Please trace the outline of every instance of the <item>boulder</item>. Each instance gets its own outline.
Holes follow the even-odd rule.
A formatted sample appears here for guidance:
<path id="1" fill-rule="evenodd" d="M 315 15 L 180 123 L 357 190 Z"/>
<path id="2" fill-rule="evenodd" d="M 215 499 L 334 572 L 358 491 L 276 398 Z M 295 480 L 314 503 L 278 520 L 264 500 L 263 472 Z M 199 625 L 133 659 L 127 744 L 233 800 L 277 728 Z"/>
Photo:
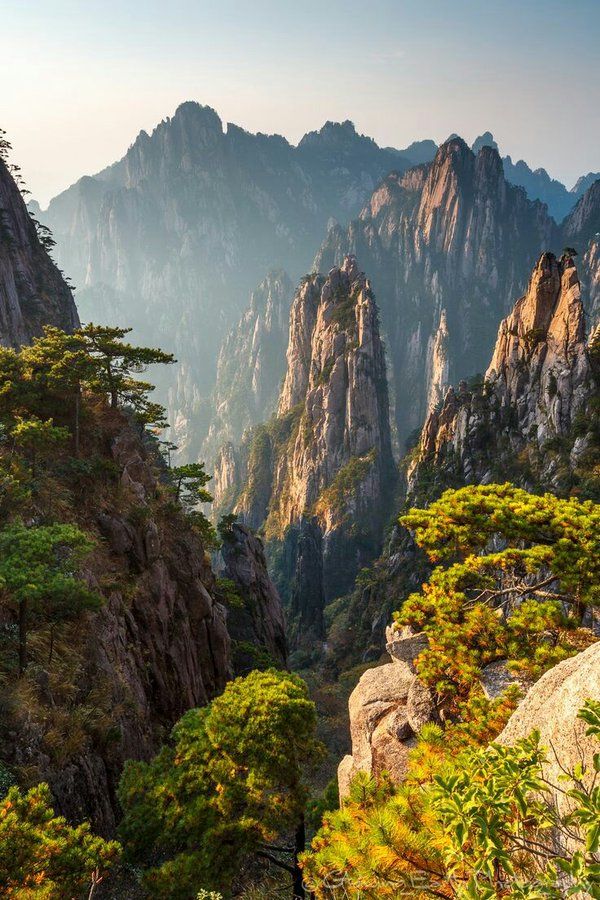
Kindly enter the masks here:
<path id="1" fill-rule="evenodd" d="M 598 739 L 586 735 L 587 726 L 577 715 L 587 699 L 600 700 L 600 641 L 576 656 L 562 662 L 543 675 L 533 686 L 511 717 L 498 739 L 499 743 L 508 746 L 527 736 L 535 729 L 539 730 L 541 743 L 547 750 L 547 762 L 545 766 L 545 776 L 552 784 L 561 785 L 559 780 L 565 770 L 570 771 L 579 763 L 584 763 L 588 770 L 584 779 L 589 784 L 593 775 L 592 760 L 595 753 L 600 751 Z M 564 811 L 568 800 L 564 797 L 564 783 L 561 791 L 555 791 L 558 808 Z"/>
<path id="2" fill-rule="evenodd" d="M 425 724 L 437 720 L 437 711 L 432 691 L 417 678 L 412 681 L 407 698 L 406 712 L 407 722 L 410 728 L 414 733 L 418 733 L 422 729 Z"/>

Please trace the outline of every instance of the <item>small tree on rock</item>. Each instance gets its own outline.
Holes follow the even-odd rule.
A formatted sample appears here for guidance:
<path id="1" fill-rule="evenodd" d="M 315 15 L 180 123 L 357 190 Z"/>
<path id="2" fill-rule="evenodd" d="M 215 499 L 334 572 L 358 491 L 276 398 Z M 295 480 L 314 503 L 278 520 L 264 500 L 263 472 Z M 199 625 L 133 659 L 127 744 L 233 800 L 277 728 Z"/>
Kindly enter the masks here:
<path id="1" fill-rule="evenodd" d="M 99 608 L 103 599 L 86 586 L 75 574 L 76 565 L 92 550 L 94 543 L 83 531 L 72 525 L 26 526 L 18 523 L 9 525 L 0 531 L 0 603 L 10 610 L 18 620 L 18 643 L 19 673 L 23 674 L 27 666 L 27 639 L 31 620 L 53 626 L 58 622 L 75 617 L 84 610 Z"/>

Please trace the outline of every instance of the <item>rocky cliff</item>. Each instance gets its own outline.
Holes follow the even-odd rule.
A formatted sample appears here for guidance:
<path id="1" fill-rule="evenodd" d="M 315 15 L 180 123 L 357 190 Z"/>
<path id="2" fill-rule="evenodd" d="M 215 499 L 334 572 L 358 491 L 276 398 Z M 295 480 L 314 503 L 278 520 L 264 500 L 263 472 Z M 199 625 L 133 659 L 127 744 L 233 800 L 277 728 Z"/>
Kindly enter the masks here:
<path id="1" fill-rule="evenodd" d="M 585 306 L 589 316 L 590 327 L 593 328 L 600 324 L 600 178 L 592 182 L 564 223 L 562 229 L 563 243 L 577 250 L 581 257 L 580 266 L 586 294 Z"/>
<path id="2" fill-rule="evenodd" d="M 104 597 L 104 605 L 57 638 L 52 665 L 44 656 L 27 671 L 27 680 L 15 685 L 4 683 L 0 694 L 6 712 L 0 734 L 0 759 L 24 781 L 48 781 L 58 809 L 71 820 L 89 819 L 101 834 L 113 834 L 119 816 L 116 789 L 123 765 L 128 759 L 147 759 L 159 750 L 175 721 L 189 708 L 201 706 L 222 691 L 228 678 L 256 667 L 286 666 L 286 643 L 281 602 L 269 575 L 261 542 L 242 526 L 235 525 L 224 538 L 217 578 L 201 538 L 165 484 L 165 465 L 140 432 L 120 412 L 105 410 L 96 416 L 94 433 L 102 438 L 93 455 L 86 437 L 80 462 L 82 481 L 65 474 L 55 488 L 60 494 L 60 518 L 75 522 L 98 541 L 83 573 L 89 585 Z M 98 446 L 107 447 L 101 464 Z M 111 472 L 109 479 L 96 473 Z"/>
<path id="3" fill-rule="evenodd" d="M 105 465 L 113 469 L 118 482 L 88 482 L 87 499 L 80 497 L 78 484 L 66 478 L 61 485 L 62 511 L 69 519 L 67 502 L 72 499 L 75 521 L 99 541 L 86 573 L 88 583 L 105 597 L 105 605 L 71 633 L 68 645 L 57 649 L 58 659 L 54 666 L 42 667 L 31 684 L 25 701 L 10 708 L 10 739 L 2 742 L 2 759 L 32 779 L 49 781 L 58 808 L 73 821 L 88 817 L 102 834 L 113 833 L 118 812 L 115 790 L 124 761 L 130 758 L 148 758 L 158 749 L 172 725 L 186 709 L 203 704 L 222 690 L 230 673 L 230 646 L 225 609 L 218 600 L 213 572 L 201 540 L 161 489 L 154 456 L 145 448 L 139 433 L 118 414 L 105 414 L 101 423 L 103 440 L 109 448 Z"/>
<path id="4" fill-rule="evenodd" d="M 267 565 L 262 541 L 245 526 L 235 522 L 222 535 L 222 543 L 216 568 L 218 573 L 226 582 L 221 581 L 221 589 L 229 593 L 227 627 L 232 643 L 233 668 L 236 675 L 246 674 L 253 668 L 272 665 L 287 667 L 287 647 L 285 627 L 280 597 L 267 572 Z"/>
<path id="5" fill-rule="evenodd" d="M 171 118 L 160 123 L 150 135 L 142 131 L 123 159 L 95 176 L 84 178 L 52 201 L 43 218 L 56 234 L 58 262 L 73 278 L 78 288 L 77 299 L 83 320 L 132 324 L 136 339 L 175 351 L 180 363 L 159 385 L 164 399 L 169 392 L 170 421 L 178 426 L 175 439 L 190 456 L 197 452 L 210 423 L 210 409 L 205 402 L 213 388 L 218 349 L 223 338 L 240 317 L 249 294 L 271 268 L 284 268 L 296 280 L 309 266 L 331 216 L 344 222 L 357 213 L 380 179 L 394 168 L 404 169 L 409 165 L 397 152 L 379 148 L 373 141 L 356 133 L 351 123 L 327 123 L 321 130 L 306 136 L 296 148 L 278 135 L 251 134 L 230 123 L 225 129 L 215 110 L 190 102 L 182 104 Z"/>
<path id="6" fill-rule="evenodd" d="M 532 487 L 540 483 L 555 489 L 563 489 L 594 446 L 592 406 L 596 391 L 591 362 L 586 344 L 584 311 L 579 280 L 573 259 L 567 255 L 558 260 L 552 253 L 543 253 L 533 271 L 526 292 L 516 303 L 512 312 L 500 325 L 493 355 L 484 379 L 448 389 L 443 402 L 428 415 L 409 474 L 410 492 L 414 498 L 425 497 L 431 488 L 469 483 L 487 483 L 508 478 Z"/>
<path id="7" fill-rule="evenodd" d="M 304 278 L 298 290 L 291 309 L 286 375 L 280 396 L 277 414 L 267 425 L 257 428 L 237 456 L 229 447 L 220 454 L 222 469 L 216 480 L 217 484 L 243 484 L 234 509 L 253 527 L 261 527 L 268 541 L 283 543 L 281 565 L 289 577 L 293 571 L 302 581 L 289 589 L 286 599 L 313 597 L 310 603 L 303 598 L 302 605 L 317 629 L 322 602 L 344 593 L 358 569 L 377 552 L 390 500 L 390 488 L 394 479 L 384 352 L 379 333 L 378 312 L 370 285 L 353 257 L 347 257 L 340 268 L 333 268 L 327 276 L 315 275 Z"/>
<path id="8" fill-rule="evenodd" d="M 228 442 L 239 443 L 246 429 L 266 420 L 275 412 L 279 393 L 286 366 L 285 351 L 289 326 L 289 315 L 294 286 L 284 271 L 271 271 L 251 295 L 250 303 L 238 322 L 225 338 L 219 353 L 215 388 L 213 393 L 211 423 L 202 453 L 204 459 L 212 461 L 217 450 Z"/>
<path id="9" fill-rule="evenodd" d="M 359 217 L 345 229 L 333 226 L 314 263 L 322 271 L 341 261 L 345 253 L 354 252 L 368 271 L 381 309 L 382 325 L 389 349 L 396 422 L 401 440 L 420 424 L 446 384 L 485 369 L 493 347 L 497 324 L 524 287 L 532 259 L 553 242 L 558 231 L 542 203 L 529 201 L 523 190 L 507 183 L 497 150 L 484 145 L 476 156 L 459 137 L 442 144 L 431 164 L 415 168 L 402 175 L 390 174 L 375 191 Z"/>
<path id="10" fill-rule="evenodd" d="M 389 627 L 387 633 L 388 640 L 387 647 L 391 662 L 365 671 L 349 699 L 349 710 L 352 753 L 343 758 L 338 769 L 338 782 L 341 801 L 348 794 L 350 783 L 359 770 L 378 777 L 385 771 L 397 782 L 401 781 L 406 771 L 410 750 L 416 745 L 416 736 L 424 725 L 438 720 L 433 696 L 417 677 L 413 662 L 426 645 L 426 640 L 422 634 L 413 634 L 407 629 L 400 633 Z"/>
<path id="11" fill-rule="evenodd" d="M 547 761 L 544 767 L 544 777 L 555 787 L 554 798 L 561 812 L 567 812 L 572 801 L 567 796 L 563 779 L 565 771 L 573 772 L 580 765 L 584 766 L 583 782 L 589 790 L 594 777 L 593 757 L 597 750 L 597 741 L 592 735 L 586 735 L 587 724 L 576 716 L 587 699 L 598 700 L 600 696 L 600 643 L 594 643 L 583 652 L 562 662 L 544 674 L 528 692 L 498 738 L 498 742 L 508 746 L 527 736 L 535 729 L 540 732 L 540 743 L 546 750 Z"/>
<path id="12" fill-rule="evenodd" d="M 0 344 L 15 347 L 30 341 L 32 337 L 41 333 L 43 324 L 51 324 L 68 331 L 80 324 L 71 292 L 39 238 L 22 196 L 5 163 L 0 158 Z"/>

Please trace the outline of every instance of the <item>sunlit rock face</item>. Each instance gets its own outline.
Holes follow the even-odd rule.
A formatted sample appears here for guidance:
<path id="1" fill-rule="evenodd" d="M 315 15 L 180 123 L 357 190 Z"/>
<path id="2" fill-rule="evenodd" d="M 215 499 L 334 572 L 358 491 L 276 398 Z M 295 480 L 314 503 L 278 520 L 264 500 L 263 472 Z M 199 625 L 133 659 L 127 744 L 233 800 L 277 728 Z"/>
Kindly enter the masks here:
<path id="1" fill-rule="evenodd" d="M 377 188 L 359 217 L 346 228 L 332 227 L 316 259 L 315 268 L 325 270 L 342 259 L 345 253 L 355 253 L 368 273 L 381 310 L 381 319 L 390 361 L 395 422 L 401 442 L 423 422 L 432 404 L 443 394 L 447 385 L 486 369 L 493 347 L 498 324 L 525 286 L 532 260 L 555 242 L 558 230 L 543 204 L 528 200 L 525 191 L 506 182 L 500 157 L 493 147 L 483 146 L 476 156 L 459 137 L 442 144 L 433 161 L 400 175 L 390 174 Z"/>
<path id="2" fill-rule="evenodd" d="M 252 432 L 240 448 L 224 447 L 218 458 L 216 481 L 224 493 L 232 483 L 240 487 L 232 508 L 252 527 L 262 529 L 268 542 L 283 545 L 280 569 L 296 629 L 292 628 L 292 640 L 310 634 L 324 637 L 323 604 L 349 588 L 357 571 L 379 552 L 383 529 L 390 507 L 395 471 L 392 455 L 385 357 L 379 331 L 378 311 L 369 281 L 352 255 L 325 275 L 314 275 L 303 278 L 293 301 L 290 317 L 286 372 L 275 417 Z"/>
<path id="3" fill-rule="evenodd" d="M 409 472 L 409 491 L 417 498 L 431 472 L 441 479 L 446 476 L 448 484 L 485 483 L 511 478 L 531 487 L 536 480 L 550 487 L 559 488 L 566 469 L 577 467 L 579 456 L 589 442 L 586 432 L 586 410 L 597 390 L 586 340 L 585 317 L 578 274 L 572 257 L 565 255 L 560 260 L 550 253 L 543 253 L 533 271 L 526 292 L 516 303 L 510 315 L 501 322 L 493 354 L 484 379 L 470 386 L 463 382 L 455 389 L 449 388 L 442 404 L 430 413 L 425 423 L 417 453 Z M 570 444 L 561 457 L 557 453 L 563 439 Z"/>

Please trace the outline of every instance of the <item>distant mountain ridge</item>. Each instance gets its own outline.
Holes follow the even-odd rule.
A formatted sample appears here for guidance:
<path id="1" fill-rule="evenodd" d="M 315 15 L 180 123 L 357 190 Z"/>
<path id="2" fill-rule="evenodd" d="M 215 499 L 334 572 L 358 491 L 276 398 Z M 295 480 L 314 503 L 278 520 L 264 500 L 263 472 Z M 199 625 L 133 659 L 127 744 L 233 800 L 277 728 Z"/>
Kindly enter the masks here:
<path id="1" fill-rule="evenodd" d="M 296 147 L 279 135 L 251 134 L 231 123 L 225 127 L 214 109 L 187 101 L 149 134 L 142 131 L 122 159 L 93 176 L 86 176 L 53 200 L 41 217 L 54 231 L 58 264 L 75 280 L 81 319 L 133 325 L 135 338 L 174 351 L 179 361 L 169 373 L 159 373 L 159 395 L 167 403 L 174 439 L 188 458 L 195 458 L 216 442 L 203 443 L 210 431 L 216 436 L 221 426 L 214 419 L 214 391 L 219 350 L 237 346 L 233 333 L 249 323 L 246 300 L 270 270 L 284 270 L 294 283 L 308 268 L 328 229 L 346 227 L 377 194 L 383 182 L 389 186 L 413 168 L 408 180 L 416 186 L 439 152 L 433 140 L 416 141 L 403 151 L 379 147 L 371 138 L 357 133 L 352 121 L 331 122 L 305 135 Z M 500 167 L 508 184 L 515 180 L 556 210 L 555 193 L 563 207 L 575 205 L 578 197 L 540 170 L 534 173 L 523 163 L 515 164 L 507 156 Z M 553 225 L 549 215 L 542 228 L 540 208 L 529 224 L 527 265 L 515 263 L 521 281 L 501 286 L 505 300 L 489 324 L 488 346 L 481 348 L 482 360 L 491 347 L 494 330 L 513 294 L 524 286 L 530 258 L 552 243 L 548 237 Z M 435 334 L 427 351 L 442 383 L 448 378 L 444 341 L 453 339 L 449 313 L 439 310 Z M 359 249 L 359 256 L 373 275 L 383 311 L 388 302 L 380 284 L 379 261 L 372 265 Z M 493 280 L 495 268 L 507 266 L 506 247 L 501 260 L 487 247 Z M 476 150 L 496 145 L 488 131 L 475 141 Z M 229 421 L 221 435 L 226 439 L 239 429 Z M 274 350 L 280 372 L 283 345 Z M 530 236 L 542 229 L 543 239 L 532 244 Z M 428 385 L 430 400 L 438 388 Z M 419 411 L 415 425 L 423 420 Z"/>
<path id="2" fill-rule="evenodd" d="M 176 351 L 179 367 L 160 386 L 163 397 L 168 394 L 170 419 L 189 456 L 196 455 L 209 424 L 208 401 L 214 382 L 219 343 L 237 321 L 250 293 L 271 269 L 284 269 L 294 281 L 308 268 L 330 220 L 345 222 L 357 214 L 380 180 L 392 169 L 403 171 L 411 164 L 396 151 L 382 149 L 371 139 L 358 134 L 351 122 L 328 123 L 318 131 L 309 133 L 296 148 L 281 136 L 249 133 L 231 123 L 225 129 L 216 111 L 188 101 L 150 134 L 142 131 L 123 159 L 92 177 L 85 177 L 52 201 L 42 218 L 55 232 L 57 260 L 75 281 L 81 318 L 132 324 L 137 338 Z"/>

